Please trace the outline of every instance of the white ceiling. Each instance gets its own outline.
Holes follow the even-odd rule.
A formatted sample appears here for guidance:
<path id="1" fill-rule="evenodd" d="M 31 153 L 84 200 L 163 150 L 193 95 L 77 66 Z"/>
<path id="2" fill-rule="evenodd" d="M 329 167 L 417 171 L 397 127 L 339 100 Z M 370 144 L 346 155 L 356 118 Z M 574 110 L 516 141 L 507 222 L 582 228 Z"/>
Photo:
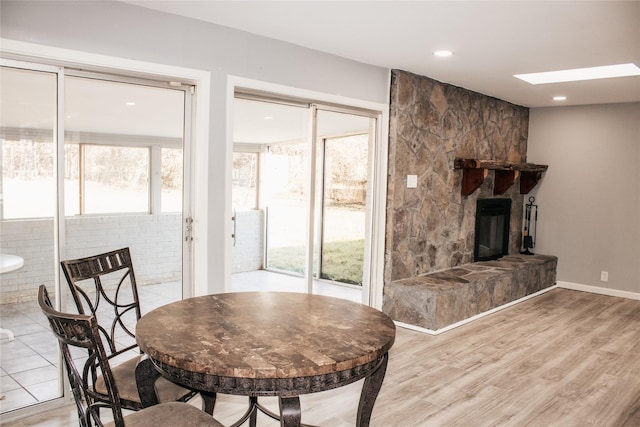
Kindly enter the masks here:
<path id="1" fill-rule="evenodd" d="M 640 76 L 532 86 L 512 76 L 516 74 L 627 63 L 640 64 L 640 1 L 327 1 L 145 1 L 124 2 L 230 27 L 387 68 L 396 68 L 426 76 L 521 105 L 532 107 L 559 105 L 551 97 L 564 94 L 568 98 L 561 105 L 630 102 L 640 101 Z M 451 58 L 440 59 L 433 57 L 432 51 L 446 49 L 456 52 Z"/>

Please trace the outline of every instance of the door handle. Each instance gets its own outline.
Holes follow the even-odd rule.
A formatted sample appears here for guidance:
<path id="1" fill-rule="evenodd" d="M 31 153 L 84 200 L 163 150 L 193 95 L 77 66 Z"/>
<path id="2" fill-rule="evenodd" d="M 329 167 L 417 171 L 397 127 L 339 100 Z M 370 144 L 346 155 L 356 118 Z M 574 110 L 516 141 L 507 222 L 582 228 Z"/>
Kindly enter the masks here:
<path id="1" fill-rule="evenodd" d="M 233 231 L 232 235 L 233 241 L 233 247 L 237 246 L 236 245 L 237 235 L 237 213 L 235 209 L 232 217 L 233 225 Z"/>

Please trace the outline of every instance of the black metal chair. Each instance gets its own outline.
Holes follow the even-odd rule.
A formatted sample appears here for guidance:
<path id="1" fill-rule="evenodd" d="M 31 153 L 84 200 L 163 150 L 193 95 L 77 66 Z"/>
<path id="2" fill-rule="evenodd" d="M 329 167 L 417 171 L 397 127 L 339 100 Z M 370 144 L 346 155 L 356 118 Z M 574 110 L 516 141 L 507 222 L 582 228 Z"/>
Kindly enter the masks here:
<path id="1" fill-rule="evenodd" d="M 139 386 L 136 382 L 136 369 L 149 372 L 153 370 L 140 365 L 150 362 L 141 354 L 135 341 L 135 324 L 141 317 L 140 303 L 133 265 L 128 246 L 117 250 L 80 259 L 61 261 L 61 265 L 79 314 L 93 314 L 98 320 L 98 328 L 107 347 L 108 355 L 111 360 L 117 357 L 123 362 L 117 364 L 112 362 L 112 372 L 117 385 L 123 409 L 137 410 L 157 402 L 187 401 L 197 393 L 179 386 L 160 376 L 154 384 L 157 395 L 157 400 L 142 402 L 138 393 Z M 107 395 L 106 385 L 100 376 L 95 385 L 97 392 Z M 202 408 L 208 408 L 205 401 Z"/>
<path id="2" fill-rule="evenodd" d="M 52 331 L 58 340 L 76 403 L 80 424 L 83 427 L 99 426 L 134 427 L 188 426 L 193 427 L 223 427 L 212 416 L 187 403 L 179 402 L 167 402 L 148 407 L 124 416 L 122 412 L 123 408 L 117 381 L 112 371 L 109 358 L 102 343 L 100 328 L 94 315 L 60 313 L 54 309 L 45 286 L 40 285 L 38 295 L 38 302 L 43 313 L 47 317 Z M 88 358 L 83 362 L 84 358 L 74 360 L 69 347 L 77 347 L 85 349 L 88 353 Z M 114 418 L 112 422 L 103 423 L 100 417 L 100 410 L 109 408 Z M 96 389 L 96 384 L 101 377 L 107 395 Z M 140 382 L 144 384 L 147 379 L 139 377 Z M 142 387 L 148 391 L 152 389 Z"/>

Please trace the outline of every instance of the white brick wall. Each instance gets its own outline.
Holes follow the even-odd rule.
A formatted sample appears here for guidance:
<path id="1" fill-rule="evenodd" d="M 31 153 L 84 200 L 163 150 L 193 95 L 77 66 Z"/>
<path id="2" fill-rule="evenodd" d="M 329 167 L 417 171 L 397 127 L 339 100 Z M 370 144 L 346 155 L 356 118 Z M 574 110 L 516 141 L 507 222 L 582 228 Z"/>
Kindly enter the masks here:
<path id="1" fill-rule="evenodd" d="M 181 214 L 162 214 L 160 215 L 142 215 L 83 217 L 67 218 L 66 223 L 66 252 L 63 259 L 73 259 L 98 254 L 126 246 L 130 248 L 137 279 L 139 285 L 181 280 Z M 13 272 L 3 273 L 0 277 L 0 304 L 12 303 L 35 299 L 38 286 L 43 283 L 53 288 L 55 267 L 54 260 L 53 220 L 49 219 L 40 220 L 5 220 L 0 223 L 0 252 L 17 255 L 24 257 L 24 267 Z"/>
<path id="2" fill-rule="evenodd" d="M 181 239 L 181 214 L 162 214 L 158 215 L 132 215 L 67 218 L 66 223 L 66 253 L 62 259 L 73 259 L 98 254 L 126 246 L 130 248 L 138 285 L 175 281 L 180 281 L 182 244 Z M 24 267 L 13 272 L 3 273 L 0 277 L 0 305 L 36 299 L 37 287 L 43 283 L 52 288 L 54 283 L 54 256 L 53 221 L 49 219 L 32 220 L 6 220 L 0 222 L 0 252 L 24 257 Z M 233 272 L 251 271 L 261 269 L 263 264 L 263 211 L 253 211 L 237 212 L 237 239 L 233 252 Z"/>

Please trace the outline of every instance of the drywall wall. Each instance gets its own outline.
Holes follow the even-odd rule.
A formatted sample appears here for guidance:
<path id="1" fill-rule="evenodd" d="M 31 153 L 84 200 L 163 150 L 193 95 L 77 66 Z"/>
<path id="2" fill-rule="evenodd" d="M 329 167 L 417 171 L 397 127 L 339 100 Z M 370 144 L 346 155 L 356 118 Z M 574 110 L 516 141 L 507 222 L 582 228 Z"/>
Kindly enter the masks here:
<path id="1" fill-rule="evenodd" d="M 368 65 L 283 42 L 220 26 L 115 1 L 82 2 L 74 1 L 3 1 L 1 5 L 0 35 L 5 38 L 101 54 L 210 71 L 212 75 L 212 92 L 216 95 L 226 91 L 226 76 L 233 75 L 375 102 L 388 102 L 388 69 Z"/>
<path id="2" fill-rule="evenodd" d="M 538 229 L 535 253 L 558 255 L 557 280 L 561 281 L 636 293 L 640 293 L 640 167 L 640 103 L 617 104 L 531 109 L 527 161 L 550 166 L 533 193 L 539 206 Z M 600 271 L 608 271 L 608 282 L 600 281 Z"/>
<path id="3" fill-rule="evenodd" d="M 211 75 L 210 89 L 211 93 L 209 133 L 211 147 L 207 161 L 209 189 L 208 194 L 198 195 L 199 200 L 206 199 L 209 215 L 206 239 L 208 257 L 208 292 L 224 291 L 225 263 L 228 237 L 224 230 L 229 216 L 224 205 L 227 175 L 227 86 L 230 76 L 251 79 L 291 87 L 388 105 L 389 70 L 360 63 L 287 43 L 266 38 L 200 21 L 173 15 L 119 2 L 49 1 L 4 1 L 0 2 L 0 37 L 20 41 L 116 57 L 209 71 Z"/>

